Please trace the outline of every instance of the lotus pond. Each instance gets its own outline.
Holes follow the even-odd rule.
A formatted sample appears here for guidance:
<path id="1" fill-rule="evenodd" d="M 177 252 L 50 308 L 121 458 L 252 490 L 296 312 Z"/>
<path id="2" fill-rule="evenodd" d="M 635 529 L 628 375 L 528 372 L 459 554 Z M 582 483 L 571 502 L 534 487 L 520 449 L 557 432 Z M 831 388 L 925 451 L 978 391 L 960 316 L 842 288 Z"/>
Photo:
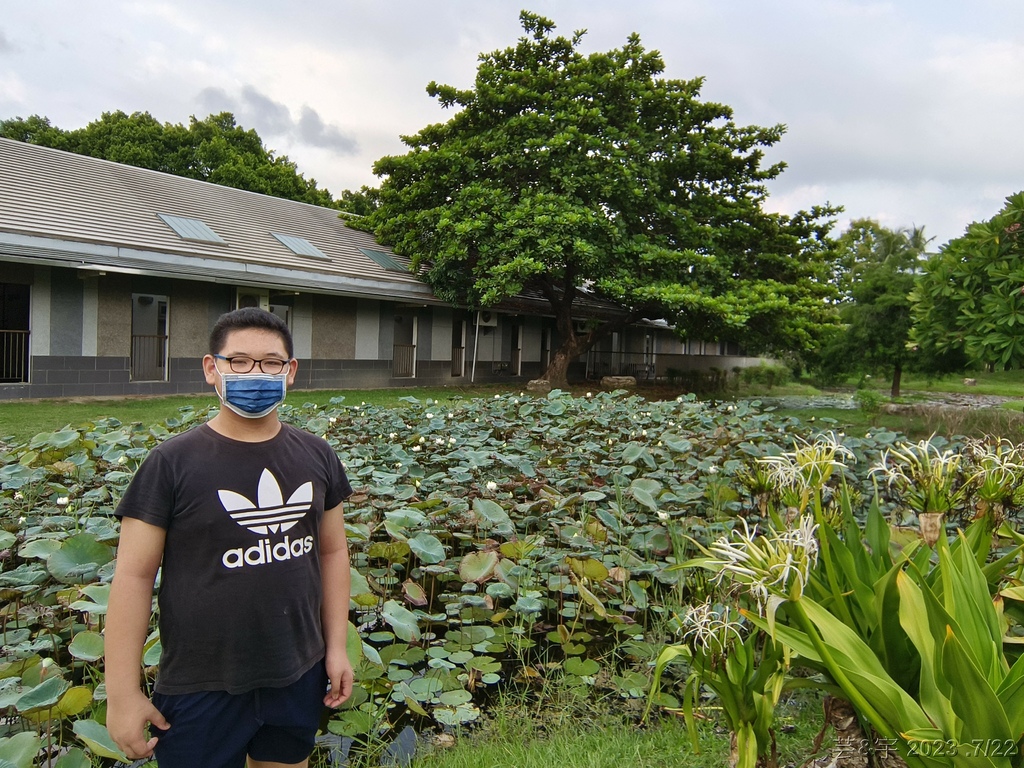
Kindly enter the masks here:
<path id="1" fill-rule="evenodd" d="M 795 417 L 780 417 L 756 401 L 707 405 L 689 396 L 657 403 L 621 391 L 576 397 L 556 390 L 545 397 L 505 395 L 445 402 L 405 398 L 397 409 L 333 400 L 330 405 L 282 406 L 281 418 L 327 439 L 344 462 L 356 493 L 345 506 L 353 570 L 350 652 L 357 673 L 353 698 L 325 722 L 322 753 L 370 750 L 410 727 L 420 735 L 457 733 L 473 727 L 499 690 L 543 691 L 547 681 L 615 700 L 639 718 L 648 702 L 667 709 L 685 706 L 684 670 L 675 679 L 670 667 L 656 692 L 650 685 L 660 653 L 686 628 L 679 615 L 716 591 L 708 569 L 687 566 L 702 548 L 742 527 L 757 525 L 788 504 L 769 471 L 772 461 L 832 426 L 820 418 L 812 429 Z M 102 668 L 103 624 L 119 529 L 112 512 L 134 472 L 153 445 L 208 418 L 206 411 L 183 407 L 178 416 L 158 425 L 123 424 L 111 418 L 40 434 L 0 456 L 0 765 L 108 766 L 124 759 L 106 733 Z M 861 521 L 871 508 L 899 525 L 913 518 L 896 485 L 879 496 L 873 466 L 901 444 L 901 435 L 883 429 L 860 438 L 830 433 L 831 444 L 841 446 L 845 503 Z M 155 624 L 145 650 L 146 681 L 154 681 L 160 650 Z M 961 451 L 961 441 L 934 438 L 935 450 Z M 1010 497 L 1001 502 L 1001 514 L 1014 520 L 1017 508 Z M 962 507 L 948 510 L 951 522 L 971 508 L 964 494 Z"/>

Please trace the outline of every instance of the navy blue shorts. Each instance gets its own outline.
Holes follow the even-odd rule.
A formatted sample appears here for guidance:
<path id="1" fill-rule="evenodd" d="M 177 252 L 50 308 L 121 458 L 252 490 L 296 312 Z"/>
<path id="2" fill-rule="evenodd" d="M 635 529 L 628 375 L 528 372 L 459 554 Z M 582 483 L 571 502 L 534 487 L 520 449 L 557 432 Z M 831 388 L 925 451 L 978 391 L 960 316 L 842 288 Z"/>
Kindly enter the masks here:
<path id="1" fill-rule="evenodd" d="M 151 727 L 153 735 L 159 738 L 155 751 L 159 768 L 244 768 L 247 755 L 256 760 L 290 764 L 302 762 L 311 754 L 324 708 L 323 699 L 329 682 L 322 659 L 293 684 L 283 688 L 260 688 L 241 694 L 232 694 L 221 691 L 201 692 L 177 695 L 154 694 L 153 703 L 172 726 L 165 731 Z"/>

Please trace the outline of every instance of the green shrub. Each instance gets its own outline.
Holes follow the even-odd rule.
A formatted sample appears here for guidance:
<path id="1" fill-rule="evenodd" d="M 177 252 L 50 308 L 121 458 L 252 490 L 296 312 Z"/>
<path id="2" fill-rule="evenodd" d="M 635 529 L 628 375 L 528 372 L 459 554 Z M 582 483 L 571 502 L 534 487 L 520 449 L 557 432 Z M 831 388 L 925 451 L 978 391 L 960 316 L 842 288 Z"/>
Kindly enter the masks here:
<path id="1" fill-rule="evenodd" d="M 773 386 L 788 383 L 792 377 L 792 373 L 789 368 L 783 365 L 772 365 L 760 364 L 756 366 L 744 368 L 740 376 L 742 383 L 747 386 L 763 386 L 770 390 Z"/>
<path id="2" fill-rule="evenodd" d="M 860 409 L 867 413 L 879 413 L 882 405 L 886 398 L 877 391 L 869 389 L 858 389 L 854 395 L 854 399 Z"/>

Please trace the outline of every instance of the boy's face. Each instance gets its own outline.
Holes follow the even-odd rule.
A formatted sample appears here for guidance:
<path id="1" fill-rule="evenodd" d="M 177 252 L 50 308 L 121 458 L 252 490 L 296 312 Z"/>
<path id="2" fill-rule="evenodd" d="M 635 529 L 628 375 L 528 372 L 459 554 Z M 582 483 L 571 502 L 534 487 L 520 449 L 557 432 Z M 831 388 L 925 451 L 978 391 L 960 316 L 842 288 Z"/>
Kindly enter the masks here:
<path id="1" fill-rule="evenodd" d="M 285 370 L 288 374 L 287 383 L 289 388 L 293 385 L 297 368 L 297 360 L 289 359 L 283 340 L 279 334 L 265 329 L 248 328 L 229 331 L 223 347 L 218 353 L 222 357 L 230 358 L 243 357 L 258 361 L 266 359 L 275 359 L 287 363 Z M 206 383 L 216 387 L 220 384 L 218 373 L 232 373 L 228 360 L 218 359 L 207 353 L 202 360 Z M 256 374 L 262 373 L 258 363 L 250 373 Z"/>

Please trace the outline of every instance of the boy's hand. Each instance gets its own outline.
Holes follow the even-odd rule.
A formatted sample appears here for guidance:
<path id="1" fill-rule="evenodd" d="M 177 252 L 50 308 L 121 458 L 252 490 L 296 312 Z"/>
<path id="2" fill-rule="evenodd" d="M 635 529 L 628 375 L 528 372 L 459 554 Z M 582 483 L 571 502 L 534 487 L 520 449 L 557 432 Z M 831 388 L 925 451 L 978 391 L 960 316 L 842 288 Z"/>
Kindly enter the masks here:
<path id="1" fill-rule="evenodd" d="M 167 730 L 170 725 L 147 697 L 140 690 L 123 700 L 119 697 L 108 700 L 107 727 L 112 739 L 128 758 L 135 760 L 152 756 L 158 737 L 152 737 L 147 742 L 145 730 L 148 722 L 162 730 Z"/>
<path id="2" fill-rule="evenodd" d="M 354 673 L 346 652 L 343 648 L 336 652 L 328 651 L 326 658 L 326 667 L 331 686 L 324 698 L 324 704 L 329 707 L 334 708 L 338 707 L 351 696 L 353 685 Z"/>

